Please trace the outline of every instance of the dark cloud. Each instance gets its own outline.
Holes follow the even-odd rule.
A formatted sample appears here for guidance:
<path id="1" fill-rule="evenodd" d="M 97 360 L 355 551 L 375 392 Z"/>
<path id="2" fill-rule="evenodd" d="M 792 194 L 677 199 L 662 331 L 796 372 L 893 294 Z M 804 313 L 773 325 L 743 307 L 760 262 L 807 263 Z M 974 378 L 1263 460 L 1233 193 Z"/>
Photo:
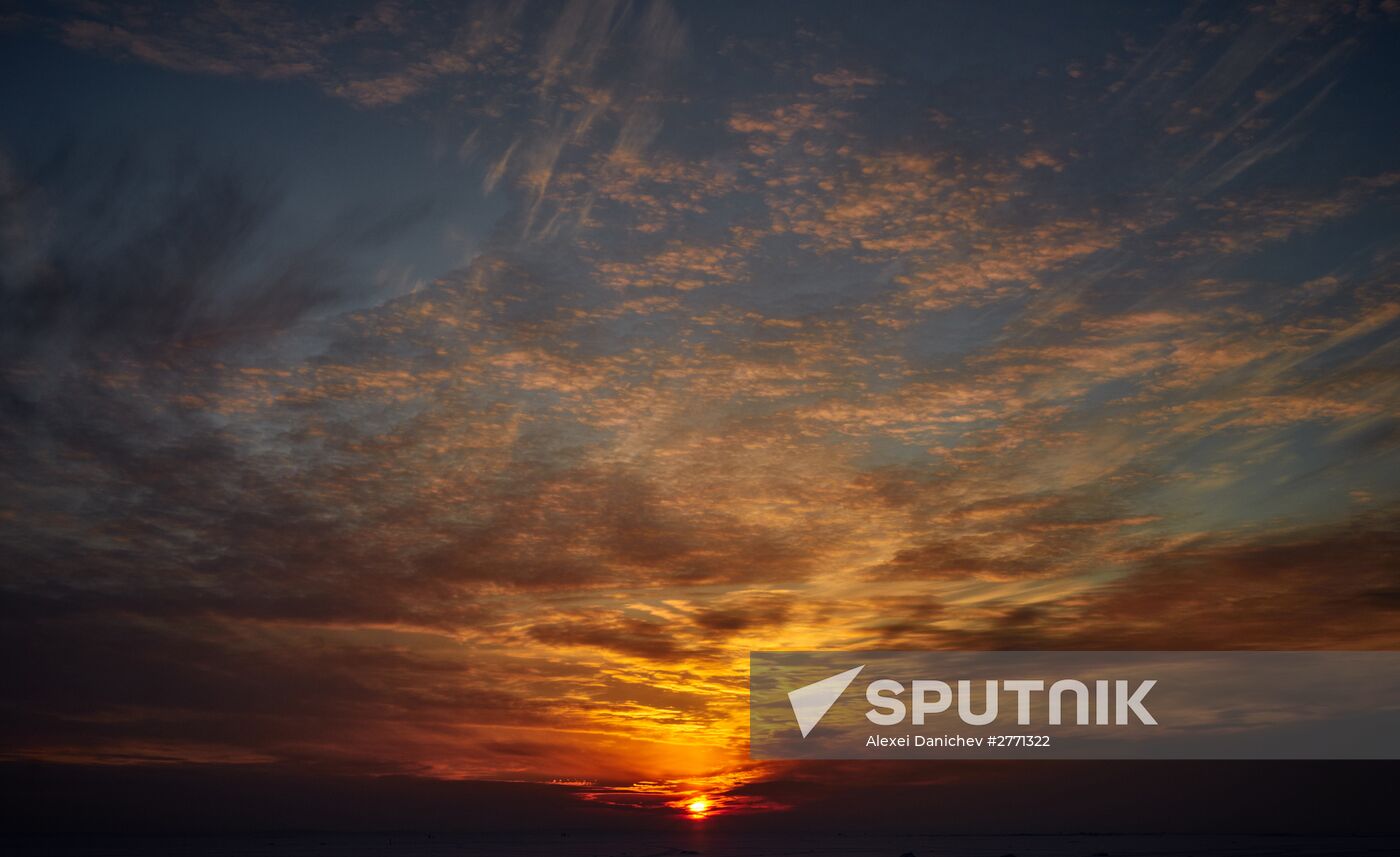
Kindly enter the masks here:
<path id="1" fill-rule="evenodd" d="M 663 623 L 625 617 L 614 617 L 610 619 L 578 617 L 561 617 L 561 621 L 531 627 L 529 632 L 532 637 L 550 645 L 568 647 L 581 646 L 597 648 L 624 655 L 660 661 L 671 661 L 693 653 L 685 650 L 673 630 Z"/>
<path id="2" fill-rule="evenodd" d="M 1033 605 L 1006 604 L 993 609 L 993 625 L 984 631 L 938 631 L 931 634 L 943 644 L 958 647 L 1008 649 L 1183 650 L 1248 649 L 1282 650 L 1328 648 L 1363 650 L 1393 648 L 1397 639 L 1395 564 L 1400 557 L 1400 531 L 1394 514 L 1377 512 L 1342 524 L 1276 534 L 1203 537 L 1188 544 L 1148 550 L 1135 559 L 1134 570 L 1109 584 L 1076 594 L 1073 598 Z"/>
<path id="3" fill-rule="evenodd" d="M 1151 648 L 1190 650 L 1222 648 L 1386 648 L 1394 645 L 1397 628 L 1393 599 L 1396 563 L 1400 558 L 1400 528 L 1394 515 L 1375 514 L 1335 527 L 1238 540 L 1220 536 L 1146 558 L 1142 570 L 1088 597 L 1080 609 L 1080 631 L 1061 626 L 1070 638 L 1096 639 L 1099 646 L 1128 649 L 1151 642 Z"/>
<path id="4" fill-rule="evenodd" d="M 115 360 L 125 356 L 165 359 L 278 331 L 319 310 L 347 306 L 368 284 L 347 281 L 347 256 L 374 248 L 428 212 L 420 204 L 383 214 L 342 218 L 339 230 L 299 247 L 279 244 L 275 237 L 285 214 L 276 181 L 250 168 L 201 163 L 193 152 L 160 153 L 129 148 L 95 150 L 92 143 L 70 143 L 30 170 L 10 163 L 0 209 L 6 242 L 0 287 L 0 346 L 7 364 L 25 360 Z"/>
<path id="5" fill-rule="evenodd" d="M 699 612 L 694 619 L 695 624 L 705 630 L 723 633 L 752 630 L 781 625 L 792 612 L 794 597 L 791 592 L 744 592 L 735 597 L 727 598 Z"/>

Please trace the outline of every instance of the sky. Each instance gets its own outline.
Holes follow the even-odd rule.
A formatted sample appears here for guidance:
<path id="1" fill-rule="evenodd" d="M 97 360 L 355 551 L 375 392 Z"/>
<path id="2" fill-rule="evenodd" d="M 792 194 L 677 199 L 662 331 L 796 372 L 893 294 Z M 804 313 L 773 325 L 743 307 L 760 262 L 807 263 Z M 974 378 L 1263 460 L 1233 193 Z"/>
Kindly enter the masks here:
<path id="1" fill-rule="evenodd" d="M 185 777 L 244 795 L 374 778 L 400 808 L 411 794 L 474 794 L 468 827 L 542 814 L 565 825 L 806 819 L 908 806 L 934 826 L 991 812 L 983 799 L 1061 783 L 1125 826 L 1166 823 L 1116 801 L 1112 765 L 793 765 L 747 760 L 747 652 L 781 649 L 1393 649 L 1400 645 L 1400 148 L 1400 3 L 750 3 L 92 3 L 7 5 L 0 27 L 0 660 L 0 762 L 10 783 L 43 781 L 92 807 L 133 782 L 137 797 L 183 793 Z M 1368 767 L 1291 765 L 1243 813 L 1325 804 L 1325 819 L 1364 819 Z M 1194 765 L 1140 769 L 1198 795 L 1188 819 L 1217 823 L 1219 790 L 1259 780 L 1259 767 Z"/>

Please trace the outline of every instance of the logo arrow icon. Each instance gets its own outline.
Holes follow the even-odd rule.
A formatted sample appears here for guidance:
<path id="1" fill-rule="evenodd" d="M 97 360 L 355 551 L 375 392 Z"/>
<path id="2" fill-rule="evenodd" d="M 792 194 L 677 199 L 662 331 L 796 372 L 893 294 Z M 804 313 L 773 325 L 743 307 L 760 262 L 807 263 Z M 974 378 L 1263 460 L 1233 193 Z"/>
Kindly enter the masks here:
<path id="1" fill-rule="evenodd" d="M 859 673 L 864 669 L 864 664 L 857 667 L 789 692 L 788 696 L 803 738 L 806 738 Z"/>

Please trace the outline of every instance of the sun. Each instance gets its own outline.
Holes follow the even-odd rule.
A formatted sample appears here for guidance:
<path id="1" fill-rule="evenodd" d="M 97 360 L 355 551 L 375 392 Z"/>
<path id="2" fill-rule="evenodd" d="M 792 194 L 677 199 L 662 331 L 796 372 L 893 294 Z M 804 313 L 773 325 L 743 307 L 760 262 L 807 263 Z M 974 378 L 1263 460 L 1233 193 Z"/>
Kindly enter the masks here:
<path id="1" fill-rule="evenodd" d="M 710 804 L 707 800 L 703 799 L 697 799 L 688 804 L 687 808 L 693 816 L 702 816 L 710 809 Z"/>

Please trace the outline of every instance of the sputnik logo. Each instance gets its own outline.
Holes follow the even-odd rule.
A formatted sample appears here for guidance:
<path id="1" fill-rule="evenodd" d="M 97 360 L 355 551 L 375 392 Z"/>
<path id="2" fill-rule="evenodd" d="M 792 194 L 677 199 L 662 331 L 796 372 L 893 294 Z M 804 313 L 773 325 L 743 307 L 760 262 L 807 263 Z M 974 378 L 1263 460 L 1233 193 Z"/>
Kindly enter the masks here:
<path id="1" fill-rule="evenodd" d="M 803 738 L 807 737 L 865 666 L 859 666 L 789 692 L 788 696 Z"/>

